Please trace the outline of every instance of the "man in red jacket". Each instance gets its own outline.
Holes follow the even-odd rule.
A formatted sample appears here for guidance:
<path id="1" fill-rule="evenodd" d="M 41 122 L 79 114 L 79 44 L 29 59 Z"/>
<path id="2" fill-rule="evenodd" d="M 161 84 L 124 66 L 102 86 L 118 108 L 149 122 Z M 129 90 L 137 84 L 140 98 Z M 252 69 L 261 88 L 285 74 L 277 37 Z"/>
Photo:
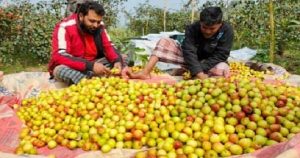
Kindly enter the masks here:
<path id="1" fill-rule="evenodd" d="M 105 13 L 103 6 L 96 2 L 92 1 L 87 1 L 81 5 L 77 13 L 73 14 L 59 22 L 55 27 L 52 39 L 52 54 L 48 69 L 51 76 L 59 80 L 61 80 L 69 84 L 78 83 L 82 78 L 105 75 L 110 73 L 109 67 L 113 67 L 122 70 L 121 73 L 124 74 L 127 69 L 120 55 L 111 42 L 104 26 L 102 19 Z"/>

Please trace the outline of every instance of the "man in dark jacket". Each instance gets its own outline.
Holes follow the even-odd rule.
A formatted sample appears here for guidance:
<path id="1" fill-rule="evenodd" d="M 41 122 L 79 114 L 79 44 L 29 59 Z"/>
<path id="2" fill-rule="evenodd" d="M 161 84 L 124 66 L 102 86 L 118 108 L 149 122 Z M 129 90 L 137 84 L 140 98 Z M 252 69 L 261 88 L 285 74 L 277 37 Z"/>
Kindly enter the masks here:
<path id="1" fill-rule="evenodd" d="M 229 77 L 229 67 L 226 62 L 230 52 L 233 42 L 233 30 L 231 26 L 227 23 L 222 21 L 223 13 L 219 7 L 208 7 L 203 10 L 200 14 L 200 20 L 188 26 L 185 31 L 185 38 L 181 46 L 175 41 L 169 38 L 163 38 L 159 40 L 147 64 L 143 70 L 137 73 L 129 73 L 130 78 L 146 79 L 150 77 L 151 70 L 154 68 L 155 64 L 159 61 L 171 63 L 178 64 L 182 66 L 182 68 L 186 68 L 190 71 L 192 76 L 200 79 L 204 79 L 210 76 L 220 76 Z"/>
<path id="2" fill-rule="evenodd" d="M 52 54 L 48 69 L 50 73 L 50 75 L 56 79 L 61 80 L 69 84 L 78 83 L 82 78 L 105 75 L 110 73 L 109 67 L 113 67 L 118 69 L 122 72 L 126 71 L 126 68 L 122 58 L 111 42 L 101 18 L 104 16 L 105 12 L 102 5 L 101 6 L 98 2 L 88 1 L 81 5 L 79 11 L 64 19 L 55 26 L 52 38 Z"/>

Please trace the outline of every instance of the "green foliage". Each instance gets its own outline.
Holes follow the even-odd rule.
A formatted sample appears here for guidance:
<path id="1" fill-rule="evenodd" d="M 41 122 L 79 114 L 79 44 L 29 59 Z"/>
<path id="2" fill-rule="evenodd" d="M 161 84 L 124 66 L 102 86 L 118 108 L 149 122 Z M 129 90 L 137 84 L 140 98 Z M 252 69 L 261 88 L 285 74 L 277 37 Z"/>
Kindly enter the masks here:
<path id="1" fill-rule="evenodd" d="M 149 55 L 144 48 L 140 48 L 136 47 L 135 48 L 133 52 L 131 51 L 130 53 L 132 54 L 129 54 L 130 59 L 130 63 L 132 63 L 132 67 L 133 66 L 137 64 L 136 61 L 141 61 L 142 66 L 143 65 L 147 65 L 145 64 L 149 61 L 148 60 Z M 129 66 L 131 66 L 130 64 Z"/>
<path id="2" fill-rule="evenodd" d="M 268 50 L 266 49 L 260 49 L 262 50 L 257 50 L 257 55 L 251 60 L 261 61 L 259 62 L 268 63 L 269 61 Z"/>
<path id="3" fill-rule="evenodd" d="M 118 50 L 119 50 L 121 54 L 125 54 L 128 56 L 129 66 L 133 66 L 135 63 L 135 61 L 141 61 L 143 65 L 147 62 L 148 56 L 148 55 L 144 53 L 145 51 L 145 49 L 140 48 L 136 48 L 132 42 L 130 42 L 130 37 L 134 37 L 135 36 L 135 32 L 133 32 L 127 29 L 123 28 L 114 28 L 109 30 L 109 33 L 113 42 L 116 46 Z"/>
<path id="4" fill-rule="evenodd" d="M 28 3 L 28 0 L 13 0 L 14 4 L 7 7 L 0 7 L 0 66 L 7 65 L 13 63 L 18 63 L 21 65 L 34 65 L 47 63 L 51 50 L 51 37 L 54 26 L 58 21 L 62 19 L 66 8 L 65 1 L 61 0 L 41 1 L 35 4 Z M 195 13 L 197 21 L 200 10 L 207 6 L 217 5 L 222 7 L 224 12 L 224 19 L 233 25 L 235 33 L 234 50 L 245 46 L 259 50 L 258 56 L 255 58 L 261 61 L 267 61 L 268 55 L 270 38 L 269 33 L 269 24 L 268 1 L 262 0 L 249 0 L 223 1 L 216 0 L 209 1 L 202 6 L 198 6 L 198 10 Z M 129 41 L 129 38 L 151 33 L 158 33 L 163 30 L 163 9 L 149 5 L 148 1 L 137 6 L 134 13 L 124 11 L 128 20 L 128 29 L 120 28 L 116 28 L 119 17 L 117 15 L 122 9 L 120 6 L 128 0 L 97 0 L 103 4 L 106 11 L 106 15 L 104 21 L 108 27 L 109 33 L 120 52 L 126 54 L 140 54 L 144 50 L 135 49 Z M 286 57 L 282 56 L 274 61 L 280 64 L 289 64 L 294 62 L 285 62 L 280 59 L 291 60 L 290 54 L 295 54 L 299 56 L 300 40 L 300 0 L 275 0 L 274 3 L 276 45 L 277 51 L 280 52 L 288 49 Z M 178 11 L 168 10 L 166 16 L 166 30 L 171 31 L 175 30 L 183 32 L 186 25 L 190 23 L 191 8 L 184 8 Z M 132 59 L 138 58 L 133 55 Z"/>
<path id="5" fill-rule="evenodd" d="M 0 46 L 0 65 L 5 65 L 13 63 L 18 63 L 22 65 L 36 65 L 42 63 L 48 63 L 51 51 L 51 44 L 52 32 L 56 23 L 62 19 L 66 8 L 65 1 L 59 0 L 43 1 L 33 4 L 26 0 L 21 0 L 19 1 L 14 1 L 13 4 L 6 7 L 0 7 Z M 117 20 L 118 6 L 127 0 L 99 0 L 104 6 L 106 10 L 106 16 L 105 23 L 109 26 L 116 26 Z"/>
<path id="6" fill-rule="evenodd" d="M 41 64 L 27 65 L 24 67 L 24 63 L 16 62 L 12 64 L 8 64 L 1 66 L 1 71 L 5 72 L 4 73 L 4 74 L 8 74 L 21 72 L 23 71 L 27 72 L 42 71 L 47 71 L 47 66 L 45 64 Z"/>
<path id="7" fill-rule="evenodd" d="M 255 59 L 264 62 L 268 62 L 268 54 L 270 46 L 270 28 L 268 1 L 262 0 L 252 1 L 254 0 L 239 0 L 237 1 L 231 1 L 230 3 L 226 3 L 223 1 L 218 1 L 208 2 L 203 6 L 210 6 L 217 5 L 222 7 L 225 14 L 225 20 L 230 22 L 234 28 L 235 36 L 234 45 L 234 49 L 238 49 L 247 46 L 260 51 Z M 300 36 L 299 23 L 300 17 L 299 13 L 300 7 L 300 1 L 292 0 L 275 0 L 273 4 L 274 4 L 275 27 L 276 49 L 277 52 L 282 55 L 288 49 L 294 50 L 296 48 L 300 48 L 299 41 L 300 43 Z"/>
<path id="8" fill-rule="evenodd" d="M 110 34 L 111 39 L 113 42 L 121 52 L 123 52 L 125 51 L 122 51 L 122 47 L 124 47 L 126 43 L 127 43 L 131 36 L 132 37 L 136 36 L 136 33 L 131 30 L 124 28 L 110 28 L 108 31 L 109 36 Z"/>
<path id="9" fill-rule="evenodd" d="M 251 0 L 223 1 L 213 0 L 215 1 L 207 1 L 204 5 L 200 6 L 196 15 L 204 8 L 210 6 L 220 6 L 223 8 L 224 16 L 224 20 L 229 22 L 233 25 L 235 33 L 235 43 L 234 48 L 237 49 L 247 46 L 256 49 L 269 49 L 269 43 L 270 39 L 269 34 L 269 22 L 268 1 L 260 0 L 255 1 Z M 279 47 L 285 47 L 289 41 L 299 41 L 300 37 L 299 24 L 299 20 L 300 1 L 290 0 L 274 0 L 276 32 L 277 50 L 282 49 Z M 131 13 L 125 12 L 129 20 L 129 24 L 128 25 L 129 29 L 137 31 L 139 35 L 151 33 L 157 33 L 163 30 L 163 9 L 152 6 L 147 2 L 146 2 L 135 8 L 135 13 Z M 175 30 L 183 31 L 186 24 L 190 23 L 190 17 L 191 11 L 189 7 L 175 12 L 167 12 L 167 31 L 171 31 Z"/>
<path id="10" fill-rule="evenodd" d="M 105 24 L 109 27 L 116 27 L 118 22 L 118 14 L 121 8 L 120 7 L 123 3 L 127 1 L 128 0 L 96 0 L 102 4 L 106 12 L 106 14 L 104 18 Z"/>
<path id="11" fill-rule="evenodd" d="M 290 28 L 300 28 L 300 21 L 294 20 L 290 20 L 290 24 L 287 26 Z"/>
<path id="12" fill-rule="evenodd" d="M 300 74 L 300 51 L 298 46 L 298 49 L 291 49 L 287 50 L 285 55 L 277 58 L 277 59 L 275 63 L 280 65 L 287 69 L 290 72 L 296 74 Z"/>
<path id="13" fill-rule="evenodd" d="M 268 2 L 260 0 L 261 1 L 251 1 L 246 1 L 233 3 L 229 6 L 228 13 L 228 19 L 233 25 L 236 31 L 236 42 L 238 46 L 249 46 L 253 48 L 259 48 L 261 49 L 268 48 L 270 39 L 269 34 L 269 21 L 268 6 Z M 275 14 L 275 32 L 277 44 L 277 51 L 281 49 L 280 47 L 285 47 L 289 41 L 299 41 L 300 37 L 300 32 L 296 28 L 288 27 L 292 19 L 299 19 L 300 1 L 289 0 L 285 1 L 277 0 L 274 2 Z"/>
<path id="14" fill-rule="evenodd" d="M 196 14 L 197 16 L 201 10 L 209 6 L 221 6 L 224 13 L 224 19 L 233 25 L 235 34 L 234 45 L 234 49 L 238 49 L 246 46 L 258 50 L 258 54 L 255 59 L 264 62 L 268 62 L 269 58 L 268 54 L 270 46 L 270 35 L 269 6 L 268 1 L 262 0 L 252 1 L 254 0 L 248 0 L 226 1 L 212 0 L 214 1 L 208 1 L 202 6 L 199 5 Z M 300 7 L 300 1 L 294 0 L 275 0 L 274 3 L 275 25 L 276 49 L 277 53 L 282 53 L 287 49 L 293 52 L 298 52 L 300 51 L 294 48 L 300 48 L 300 29 L 299 31 L 300 23 L 300 17 L 299 13 Z M 129 28 L 137 31 L 139 35 L 151 33 L 157 33 L 163 30 L 163 9 L 153 7 L 146 2 L 135 8 L 135 13 L 126 13 L 129 20 Z M 183 30 L 185 25 L 189 23 L 191 11 L 189 7 L 188 9 L 183 9 L 172 13 L 170 12 L 167 13 L 167 31 L 171 31 L 175 29 L 181 31 Z M 284 63 L 279 60 L 274 62 L 278 64 Z"/>
<path id="15" fill-rule="evenodd" d="M 61 8 L 62 4 L 55 0 L 51 1 L 51 3 L 41 2 L 34 5 L 25 0 L 22 0 L 15 4 L 9 6 L 5 8 L 1 8 L 1 12 L 0 14 L 1 18 L 0 25 L 2 29 L 0 31 L 0 36 L 1 40 L 0 49 L 1 63 L 6 64 L 18 62 L 22 64 L 29 65 L 40 63 L 44 63 L 48 61 L 51 49 L 51 35 L 55 24 L 58 20 L 62 18 L 62 12 Z"/>
<path id="16" fill-rule="evenodd" d="M 136 14 L 126 13 L 127 17 L 130 20 L 128 28 L 132 30 L 136 30 L 140 36 L 141 35 L 147 34 L 153 31 L 156 32 L 158 32 L 162 30 L 161 28 L 163 28 L 163 10 L 159 8 L 155 8 L 150 5 L 145 3 L 146 4 L 140 4 L 139 7 L 135 8 L 136 12 Z"/>
<path id="17" fill-rule="evenodd" d="M 148 4 L 148 2 L 144 2 L 146 3 L 139 4 L 136 8 L 135 6 L 135 13 L 131 13 L 124 11 L 127 18 L 128 20 L 129 18 L 128 28 L 136 31 L 138 35 L 143 35 L 151 33 L 157 33 L 163 31 L 163 14 L 164 10 L 160 8 L 158 8 Z M 167 11 L 166 16 L 166 31 L 173 31 L 175 30 L 183 32 L 187 24 L 190 23 L 190 12 L 187 10 L 182 10 L 174 12 Z"/>

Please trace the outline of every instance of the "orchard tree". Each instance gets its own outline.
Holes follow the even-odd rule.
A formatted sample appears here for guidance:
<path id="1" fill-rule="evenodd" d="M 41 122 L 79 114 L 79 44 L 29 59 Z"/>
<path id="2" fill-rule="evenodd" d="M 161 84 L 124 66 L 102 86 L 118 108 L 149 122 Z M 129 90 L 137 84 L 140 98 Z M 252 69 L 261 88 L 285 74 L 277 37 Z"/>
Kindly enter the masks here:
<path id="1" fill-rule="evenodd" d="M 118 13 L 121 12 L 121 7 L 123 3 L 127 1 L 128 0 L 96 0 L 102 4 L 106 11 L 106 14 L 104 18 L 105 22 L 108 27 L 116 27 L 118 22 L 119 16 L 118 18 Z"/>
<path id="2" fill-rule="evenodd" d="M 25 0 L 21 0 L 11 4 L 6 7 L 1 8 L 1 14 L 0 27 L 1 25 L 0 33 L 1 37 L 0 48 L 0 55 L 2 63 L 11 63 L 20 62 L 24 64 L 30 64 L 43 62 L 47 62 L 49 58 L 51 42 L 51 35 L 55 24 L 58 20 L 62 18 L 63 12 L 63 4 L 57 0 L 53 0 L 49 2 L 44 1 L 33 4 Z"/>
<path id="3" fill-rule="evenodd" d="M 228 3 L 224 1 L 220 1 L 208 2 L 202 6 L 205 7 L 215 5 L 221 6 L 225 14 L 224 19 L 228 21 L 233 25 L 235 33 L 235 48 L 240 48 L 246 46 L 256 49 L 268 50 L 270 43 L 270 28 L 269 1 L 261 0 L 256 1 L 248 0 L 240 0 L 238 1 L 231 1 L 228 5 Z M 300 1 L 294 0 L 273 0 L 274 13 L 275 37 L 276 42 L 275 45 L 277 52 L 284 52 L 287 46 L 295 48 L 299 46 L 299 41 L 300 37 L 299 28 L 295 27 L 290 27 L 294 21 L 300 20 L 299 9 L 300 11 Z"/>
<path id="4" fill-rule="evenodd" d="M 127 1 L 128 0 L 96 0 L 101 4 L 102 4 L 106 12 L 106 16 L 103 18 L 106 20 L 104 20 L 108 27 L 110 26 L 114 26 L 115 27 L 118 21 L 117 15 L 120 10 L 123 3 Z M 86 0 L 66 0 L 68 5 L 66 7 L 66 14 L 64 15 L 68 16 L 74 12 L 75 12 L 77 5 L 78 2 L 82 3 L 88 1 Z"/>
<path id="5" fill-rule="evenodd" d="M 128 24 L 128 28 L 137 31 L 139 35 L 142 35 L 150 33 L 158 33 L 164 30 L 164 24 L 162 20 L 164 15 L 164 9 L 159 8 L 149 5 L 148 2 L 141 4 L 137 7 L 134 9 L 135 13 L 125 12 L 126 17 L 129 21 Z M 166 23 L 165 30 L 168 31 L 172 31 L 176 30 L 182 32 L 183 32 L 186 25 L 190 23 L 189 17 L 190 13 L 189 10 L 183 8 L 183 9 L 175 11 L 174 10 L 170 11 L 169 10 L 165 13 L 166 15 Z"/>
<path id="6" fill-rule="evenodd" d="M 40 0 L 35 3 L 31 3 L 27 0 L 12 0 L 9 5 L 0 7 L 0 42 L 0 63 L 4 64 L 9 63 L 20 63 L 24 65 L 42 63 L 46 63 L 48 62 L 51 50 L 51 38 L 53 29 L 55 24 L 64 17 L 66 9 L 66 4 L 67 0 L 52 0 L 50 1 Z M 128 0 L 97 0 L 103 4 L 107 12 L 105 22 L 107 26 L 116 26 L 118 17 L 117 17 L 121 4 Z"/>
<path id="7" fill-rule="evenodd" d="M 136 13 L 130 13 L 125 11 L 126 18 L 130 20 L 129 21 L 128 25 L 129 29 L 135 30 L 139 33 L 138 34 L 142 35 L 150 33 L 155 33 L 159 32 L 163 30 L 163 22 L 162 22 L 164 10 L 151 5 L 150 6 L 148 1 L 147 1 L 144 3 L 140 4 L 136 7 L 134 8 L 135 12 Z"/>

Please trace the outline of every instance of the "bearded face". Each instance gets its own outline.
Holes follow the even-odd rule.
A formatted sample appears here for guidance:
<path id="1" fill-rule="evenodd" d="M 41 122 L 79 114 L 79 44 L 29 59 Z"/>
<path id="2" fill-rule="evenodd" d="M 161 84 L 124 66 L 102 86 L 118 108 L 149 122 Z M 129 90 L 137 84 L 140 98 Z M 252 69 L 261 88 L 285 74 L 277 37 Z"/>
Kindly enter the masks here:
<path id="1" fill-rule="evenodd" d="M 101 24 L 102 18 L 102 16 L 97 14 L 94 10 L 89 10 L 87 15 L 79 14 L 80 27 L 82 28 L 84 32 L 92 34 L 94 34 L 99 28 Z"/>

